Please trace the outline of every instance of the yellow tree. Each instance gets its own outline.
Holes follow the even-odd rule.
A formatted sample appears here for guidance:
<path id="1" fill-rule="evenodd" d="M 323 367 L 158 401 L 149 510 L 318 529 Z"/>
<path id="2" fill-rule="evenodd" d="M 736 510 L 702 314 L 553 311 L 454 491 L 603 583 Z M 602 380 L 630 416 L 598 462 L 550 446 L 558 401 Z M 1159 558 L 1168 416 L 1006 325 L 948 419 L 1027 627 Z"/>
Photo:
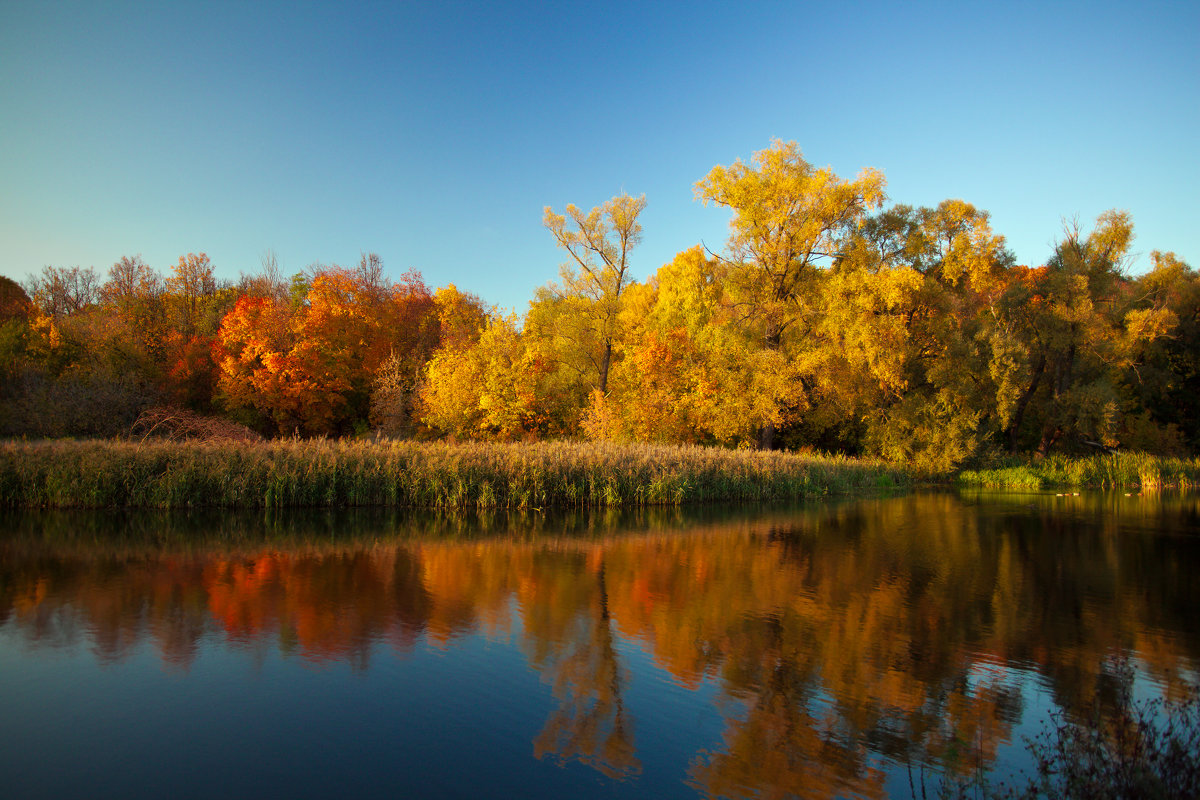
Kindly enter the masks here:
<path id="1" fill-rule="evenodd" d="M 433 296 L 439 328 L 439 346 L 457 349 L 464 349 L 478 340 L 481 333 L 486 328 L 489 316 L 487 308 L 482 300 L 476 295 L 459 290 L 456 285 L 451 284 L 437 290 Z"/>
<path id="2" fill-rule="evenodd" d="M 100 296 L 105 302 L 114 306 L 123 313 L 129 308 L 161 294 L 162 282 L 158 274 L 138 256 L 122 256 L 109 270 L 109 280 L 100 288 Z"/>
<path id="3" fill-rule="evenodd" d="M 936 470 L 946 470 L 973 454 L 989 433 L 995 433 L 997 412 L 1011 393 L 1004 389 L 1004 363 L 994 360 L 989 310 L 1001 294 L 1012 259 L 1002 237 L 991 232 L 987 213 L 961 200 L 947 200 L 932 209 L 895 206 L 865 221 L 860 230 L 845 243 L 842 255 L 823 281 L 825 312 L 816 328 L 815 390 L 821 397 L 823 437 L 847 441 L 853 450 L 861 446 L 887 457 Z"/>
<path id="4" fill-rule="evenodd" d="M 628 333 L 614 377 L 614 396 L 605 405 L 621 418 L 624 435 L 640 440 L 672 439 L 732 444 L 753 440 L 762 426 L 781 422 L 780 409 L 788 402 L 797 375 L 781 349 L 767 349 L 745 331 L 730 291 L 731 264 L 726 260 L 708 257 L 700 246 L 682 252 L 652 275 L 645 288 L 630 292 L 625 322 Z M 597 411 L 595 398 L 590 412 Z"/>
<path id="5" fill-rule="evenodd" d="M 751 166 L 739 160 L 729 167 L 717 166 L 695 186 L 696 197 L 704 202 L 726 207 L 734 212 L 728 244 L 728 290 L 738 323 L 759 349 L 785 351 L 790 340 L 802 346 L 806 330 L 818 314 L 818 296 L 813 287 L 819 267 L 826 266 L 837 257 L 846 234 L 856 229 L 867 211 L 883 203 L 885 182 L 881 172 L 865 168 L 854 181 L 839 178 L 830 168 L 816 168 L 807 162 L 795 142 L 774 141 L 771 148 L 755 153 Z M 759 445 L 767 449 L 773 445 L 775 422 L 763 421 Z M 794 387 L 797 405 L 803 405 L 804 388 L 799 380 Z"/>
<path id="6" fill-rule="evenodd" d="M 1170 336 L 1158 338 L 1148 350 L 1144 359 L 1140 359 L 1127 369 L 1124 382 L 1146 409 L 1139 417 L 1128 419 L 1137 429 L 1123 442 L 1128 446 L 1161 452 L 1179 447 L 1171 441 L 1172 430 L 1193 451 L 1200 450 L 1200 274 L 1174 253 L 1154 250 L 1151 254 L 1153 269 L 1136 280 L 1136 295 L 1143 325 L 1146 312 L 1171 312 L 1177 321 Z"/>
<path id="7" fill-rule="evenodd" d="M 708 257 L 700 246 L 679 253 L 644 284 L 635 284 L 627 290 L 619 323 L 623 333 L 612 367 L 608 395 L 592 390 L 581 422 L 585 434 L 596 439 L 691 442 L 735 444 L 755 440 L 762 426 L 782 422 L 781 409 L 788 404 L 799 374 L 782 349 L 766 349 L 741 326 L 729 289 L 730 262 Z M 535 303 L 526 326 L 543 325 L 544 309 Z"/>
<path id="8" fill-rule="evenodd" d="M 176 325 L 182 334 L 189 337 L 195 335 L 203 305 L 203 301 L 216 293 L 217 288 L 210 259 L 205 253 L 190 253 L 180 257 L 166 281 L 166 288 L 172 299 L 177 318 Z"/>
<path id="9" fill-rule="evenodd" d="M 461 292 L 454 284 L 437 290 L 432 298 L 433 314 L 423 317 L 425 324 L 410 332 L 425 337 L 424 346 L 395 347 L 374 372 L 370 398 L 370 422 L 375 429 L 389 436 L 407 435 L 414 432 L 414 411 L 420 402 L 417 396 L 418 388 L 427 377 L 427 363 L 436 354 L 444 354 L 439 367 L 440 380 L 456 380 L 455 376 L 464 374 L 448 368 L 451 363 L 475 346 L 488 323 L 488 312 L 481 300 L 473 294 Z M 437 391 L 456 393 L 450 385 L 439 386 Z M 408 302 L 416 303 L 414 294 Z M 399 314 L 401 318 L 414 316 Z M 432 349 L 435 339 L 437 350 Z"/>
<path id="10" fill-rule="evenodd" d="M 561 433 L 561 415 L 556 413 L 554 399 L 544 383 L 550 370 L 546 361 L 528 346 L 527 337 L 522 335 L 516 316 L 493 317 L 476 342 L 466 348 L 441 348 L 430 358 L 425 379 L 420 390 L 421 420 L 429 427 L 457 437 L 510 440 L 541 433 Z"/>
<path id="11" fill-rule="evenodd" d="M 615 344 L 619 337 L 618 323 L 623 292 L 632 281 L 628 261 L 629 253 L 641 240 L 642 228 L 637 219 L 646 205 L 645 196 L 619 195 L 586 213 L 569 203 L 565 215 L 556 214 L 548 205 L 544 211 L 544 224 L 560 247 L 568 253 L 570 261 L 561 268 L 562 287 L 550 286 L 547 296 L 570 301 L 571 310 L 590 337 L 581 354 L 590 362 L 595 371 L 593 388 L 606 393 Z"/>

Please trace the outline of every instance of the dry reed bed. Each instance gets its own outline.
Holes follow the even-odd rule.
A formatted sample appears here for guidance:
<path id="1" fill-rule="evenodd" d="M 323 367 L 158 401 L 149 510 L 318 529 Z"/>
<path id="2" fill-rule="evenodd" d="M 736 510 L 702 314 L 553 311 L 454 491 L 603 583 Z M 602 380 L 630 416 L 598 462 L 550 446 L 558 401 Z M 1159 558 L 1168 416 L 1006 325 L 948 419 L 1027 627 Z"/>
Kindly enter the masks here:
<path id="1" fill-rule="evenodd" d="M 649 445 L 624 446 L 559 442 L 526 444 L 439 443 L 288 440 L 255 444 L 103 441 L 8 442 L 0 445 L 0 507 L 318 507 L 379 505 L 442 508 L 618 507 L 718 501 L 775 501 L 908 485 L 904 470 L 881 462 L 840 457 Z"/>

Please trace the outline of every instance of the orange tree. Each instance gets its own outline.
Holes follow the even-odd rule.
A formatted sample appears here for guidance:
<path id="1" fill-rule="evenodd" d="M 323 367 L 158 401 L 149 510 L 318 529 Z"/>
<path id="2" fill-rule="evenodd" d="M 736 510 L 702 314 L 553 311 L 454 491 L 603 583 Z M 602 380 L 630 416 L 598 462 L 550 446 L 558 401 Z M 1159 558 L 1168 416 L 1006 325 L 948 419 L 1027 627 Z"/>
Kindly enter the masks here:
<path id="1" fill-rule="evenodd" d="M 213 349 L 218 368 L 217 392 L 221 401 L 236 418 L 267 431 L 338 435 L 365 428 L 372 384 L 381 366 L 390 358 L 401 358 L 415 374 L 436 346 L 440 331 L 433 297 L 417 272 L 406 272 L 397 284 L 384 280 L 378 256 L 365 256 L 357 268 L 330 267 L 317 269 L 307 283 L 307 290 L 292 300 L 244 297 L 223 320 Z"/>

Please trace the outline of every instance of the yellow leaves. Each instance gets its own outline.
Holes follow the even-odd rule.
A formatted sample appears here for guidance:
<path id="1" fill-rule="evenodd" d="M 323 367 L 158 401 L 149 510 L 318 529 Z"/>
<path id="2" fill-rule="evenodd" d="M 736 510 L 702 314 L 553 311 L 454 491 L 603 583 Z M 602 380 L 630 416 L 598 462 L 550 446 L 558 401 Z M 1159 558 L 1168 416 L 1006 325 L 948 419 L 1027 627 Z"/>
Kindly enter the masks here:
<path id="1" fill-rule="evenodd" d="M 62 340 L 60 328 L 55 322 L 53 317 L 44 311 L 40 305 L 35 304 L 30 308 L 29 323 L 31 332 L 43 342 L 48 349 L 53 350 L 61 346 Z"/>
<path id="2" fill-rule="evenodd" d="M 548 393 L 542 383 L 545 376 L 544 368 L 519 331 L 515 316 L 493 318 L 477 341 L 464 349 L 446 348 L 438 351 L 429 362 L 425 381 L 420 390 L 420 415 L 424 424 L 457 437 L 511 440 L 540 431 L 548 422 Z"/>
<path id="3" fill-rule="evenodd" d="M 833 255 L 832 236 L 842 227 L 855 224 L 865 211 L 879 206 L 884 198 L 885 179 L 878 170 L 864 169 L 855 182 L 841 180 L 828 168 L 814 169 L 803 157 L 796 143 L 775 140 L 770 149 L 757 152 L 753 159 L 758 168 L 752 168 L 738 161 L 728 168 L 717 166 L 695 186 L 696 197 L 704 202 L 729 207 L 735 212 L 730 245 L 734 252 L 748 251 L 763 269 L 781 270 L 794 260 L 809 262 L 814 258 Z"/>
<path id="4" fill-rule="evenodd" d="M 440 330 L 440 346 L 444 348 L 462 349 L 477 341 L 480 334 L 486 327 L 489 314 L 481 299 L 472 294 L 461 292 L 453 283 L 437 290 L 433 297 Z"/>
<path id="5" fill-rule="evenodd" d="M 602 392 L 596 389 L 589 394 L 588 403 L 583 412 L 580 425 L 582 431 L 589 440 L 596 441 L 620 441 L 624 440 L 622 421 L 613 406 Z"/>
<path id="6" fill-rule="evenodd" d="M 1155 250 L 1151 252 L 1152 270 L 1138 279 L 1139 290 L 1143 292 L 1154 307 L 1168 306 L 1181 311 L 1186 305 L 1197 306 L 1196 299 L 1200 294 L 1196 271 L 1174 253 Z"/>
<path id="7" fill-rule="evenodd" d="M 726 274 L 728 270 L 725 262 L 708 258 L 702 247 L 696 246 L 677 254 L 671 262 L 662 266 L 651 280 L 656 288 L 653 303 L 643 316 L 648 324 L 661 331 L 685 329 L 694 341 L 701 342 L 711 339 L 718 324 L 724 321 L 723 303 L 727 289 Z"/>
<path id="8" fill-rule="evenodd" d="M 205 253 L 191 253 L 180 257 L 178 263 L 174 266 L 172 276 L 166 280 L 166 288 L 177 308 L 178 324 L 185 333 L 192 334 L 199 322 L 200 302 L 201 298 L 210 297 L 216 293 L 216 284 L 210 260 Z"/>
<path id="9" fill-rule="evenodd" d="M 635 198 L 628 195 L 619 195 L 586 213 L 568 203 L 566 216 L 557 214 L 548 205 L 544 210 L 543 224 L 550 231 L 556 242 L 572 259 L 562 272 L 567 291 L 580 292 L 596 300 L 619 295 L 627 278 L 628 254 L 641 240 L 642 228 L 637 218 L 646 205 L 645 195 Z M 581 270 L 577 276 L 575 268 Z"/>
<path id="10" fill-rule="evenodd" d="M 1129 212 L 1111 209 L 1098 216 L 1095 229 L 1088 237 L 1085 244 L 1086 258 L 1090 261 L 1106 264 L 1119 269 L 1128 253 L 1134 237 L 1132 218 Z"/>
<path id="11" fill-rule="evenodd" d="M 1131 340 L 1138 343 L 1147 344 L 1167 335 L 1178 323 L 1178 319 L 1174 313 L 1168 309 L 1138 309 L 1129 312 L 1125 317 L 1124 322 L 1126 336 Z"/>
<path id="12" fill-rule="evenodd" d="M 807 285 L 815 268 L 836 259 L 846 236 L 858 227 L 866 211 L 883 203 L 885 182 L 881 173 L 865 169 L 856 181 L 841 180 L 829 168 L 817 169 L 804 160 L 796 143 L 775 140 L 771 148 L 754 154 L 755 168 L 738 161 L 728 168 L 718 166 L 696 185 L 696 196 L 704 202 L 728 207 L 734 212 L 728 246 L 732 268 L 728 280 L 730 300 L 740 306 L 740 317 L 746 330 L 755 330 L 768 348 L 780 348 L 785 330 L 792 328 L 792 336 L 804 336 L 794 328 L 808 319 L 805 306 L 813 299 Z"/>
<path id="13" fill-rule="evenodd" d="M 1005 239 L 991 231 L 988 214 L 961 200 L 946 200 L 939 204 L 937 209 L 921 209 L 920 234 L 929 251 L 928 268 L 934 276 L 953 288 L 963 281 L 971 292 L 990 295 L 998 290 L 1001 269 L 1006 263 Z"/>
<path id="14" fill-rule="evenodd" d="M 572 260 L 561 267 L 562 288 L 551 285 L 539 291 L 539 300 L 569 308 L 576 328 L 574 354 L 567 358 L 579 362 L 591 361 L 586 377 L 592 388 L 606 391 L 614 346 L 623 334 L 620 322 L 624 291 L 632 281 L 628 266 L 629 252 L 640 242 L 642 229 L 637 219 L 646 204 L 644 195 L 638 198 L 620 195 L 585 214 L 572 204 L 566 209 L 572 223 L 546 206 L 544 213 L 544 224 Z"/>

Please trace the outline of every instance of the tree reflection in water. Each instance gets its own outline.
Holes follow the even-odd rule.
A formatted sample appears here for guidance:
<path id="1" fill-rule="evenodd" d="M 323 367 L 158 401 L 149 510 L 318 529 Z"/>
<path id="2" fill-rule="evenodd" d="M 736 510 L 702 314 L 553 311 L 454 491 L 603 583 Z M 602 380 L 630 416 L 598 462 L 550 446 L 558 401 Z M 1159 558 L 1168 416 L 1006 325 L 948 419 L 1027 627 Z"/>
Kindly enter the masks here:
<path id="1" fill-rule="evenodd" d="M 379 645 L 404 653 L 421 646 L 446 648 L 473 631 L 506 636 L 517 630 L 529 664 L 552 689 L 556 704 L 532 745 L 535 756 L 582 762 L 615 779 L 637 775 L 642 767 L 626 697 L 630 676 L 618 645 L 635 642 L 681 687 L 717 686 L 726 726 L 718 749 L 694 753 L 686 780 L 708 795 L 774 797 L 883 796 L 886 764 L 930 765 L 964 774 L 994 759 L 1022 713 L 1022 689 L 1011 666 L 1037 670 L 1066 714 L 1090 714 L 1094 699 L 1119 697 L 1106 666 L 1115 654 L 1132 653 L 1167 695 L 1181 696 L 1196 673 L 1200 649 L 1194 619 L 1200 587 L 1190 576 L 1200 563 L 1195 535 L 1161 535 L 1180 519 L 1195 519 L 1194 505 L 1147 516 L 1144 504 L 1124 514 L 1108 497 L 1066 508 L 977 505 L 947 494 L 866 501 L 684 525 L 597 529 L 594 520 L 551 536 L 468 537 L 452 541 L 373 530 L 332 537 L 242 536 L 224 529 L 214 536 L 119 539 L 55 531 L 43 516 L 40 533 L 12 523 L 0 538 L 0 623 L 37 647 L 87 642 L 102 661 L 119 661 L 142 641 L 150 640 L 171 668 L 188 670 L 206 636 L 233 648 L 268 649 L 318 662 L 339 661 L 365 671 Z"/>

